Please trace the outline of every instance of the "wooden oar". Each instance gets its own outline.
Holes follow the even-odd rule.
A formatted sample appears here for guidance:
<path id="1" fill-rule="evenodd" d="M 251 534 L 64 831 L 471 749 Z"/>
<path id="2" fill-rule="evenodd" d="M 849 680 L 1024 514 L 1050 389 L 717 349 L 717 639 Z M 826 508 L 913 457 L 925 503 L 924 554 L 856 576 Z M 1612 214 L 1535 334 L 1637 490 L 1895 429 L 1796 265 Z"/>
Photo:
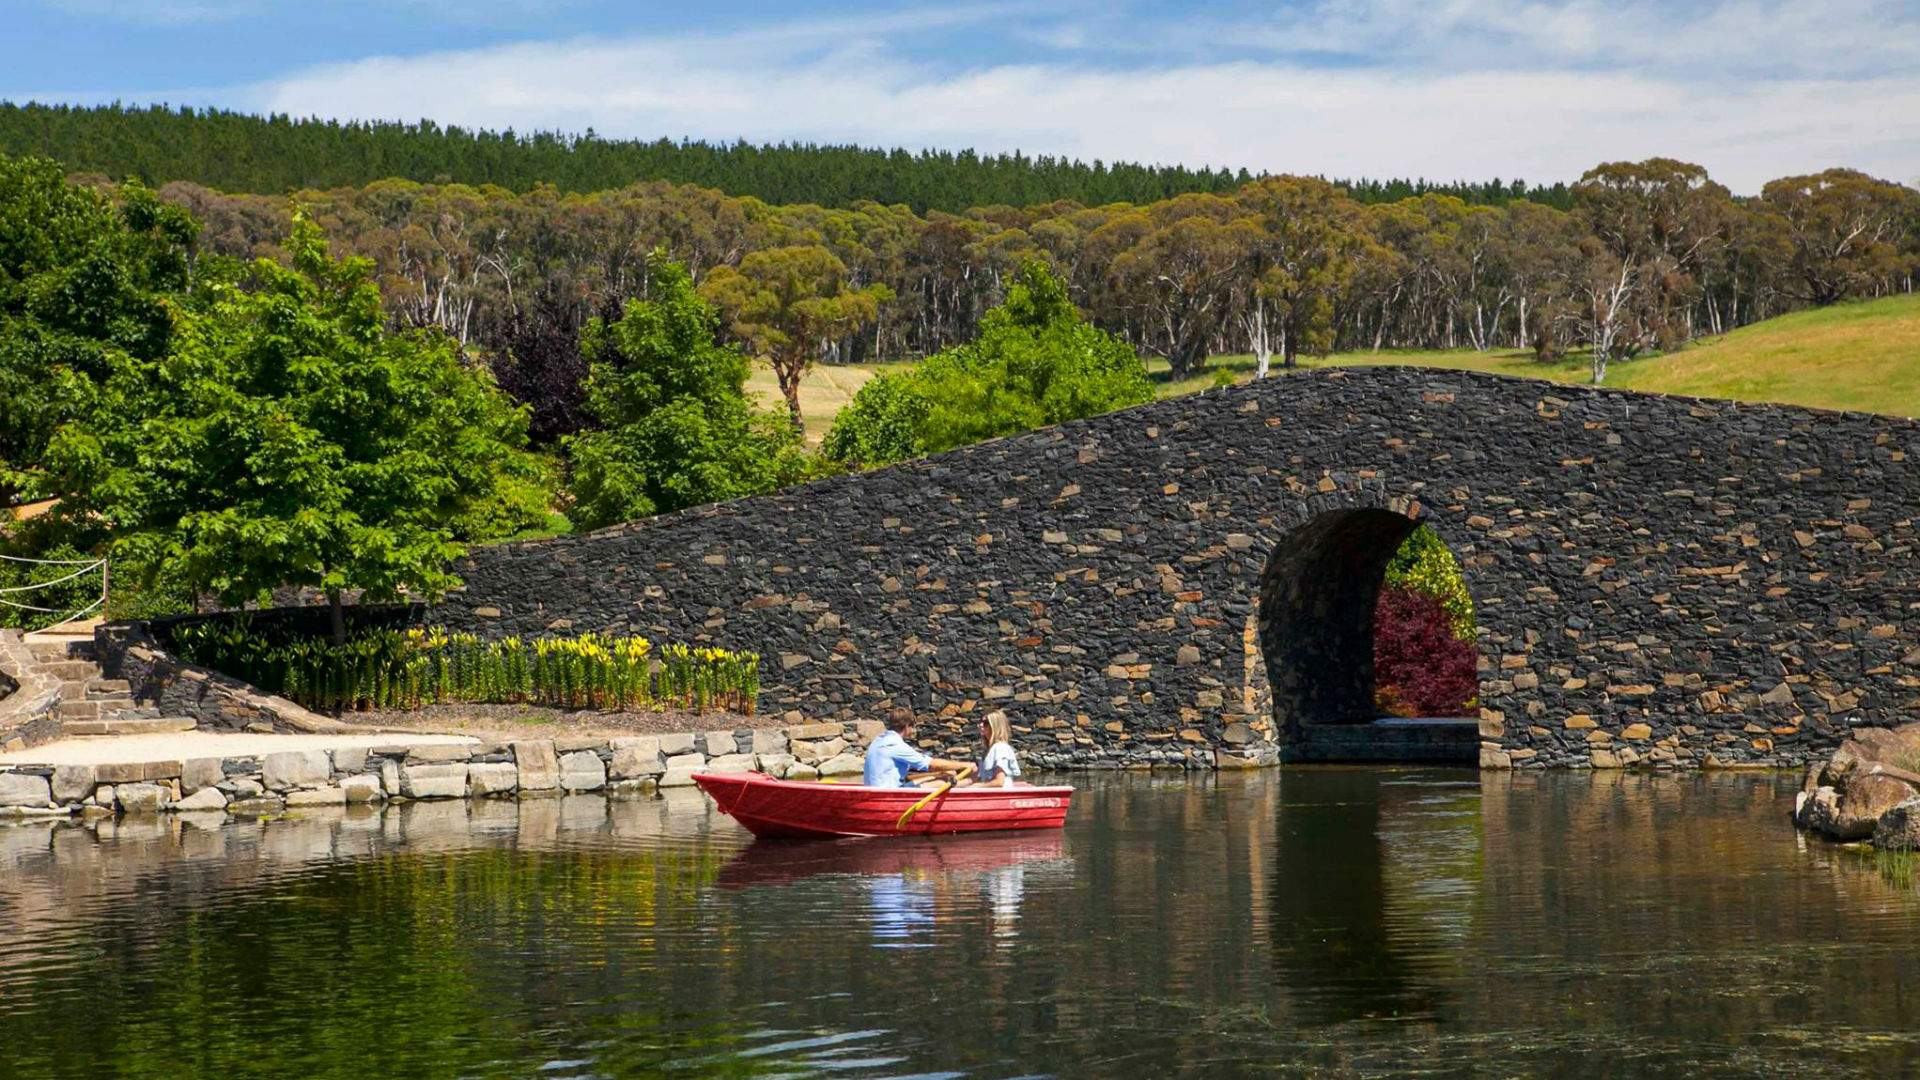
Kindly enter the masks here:
<path id="1" fill-rule="evenodd" d="M 896 822 L 896 829 L 903 829 L 908 821 L 916 812 L 947 792 L 960 780 L 975 771 L 973 765 L 967 765 L 951 775 L 950 779 L 943 782 L 927 795 L 907 809 Z"/>

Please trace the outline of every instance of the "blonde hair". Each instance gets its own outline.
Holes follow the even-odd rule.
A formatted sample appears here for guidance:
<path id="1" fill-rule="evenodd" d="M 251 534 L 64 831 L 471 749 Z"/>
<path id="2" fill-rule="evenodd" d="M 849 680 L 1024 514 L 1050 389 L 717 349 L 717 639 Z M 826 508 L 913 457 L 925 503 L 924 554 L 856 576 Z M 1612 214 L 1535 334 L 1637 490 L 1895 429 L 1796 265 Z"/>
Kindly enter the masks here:
<path id="1" fill-rule="evenodd" d="M 987 726 L 989 731 L 988 740 L 989 747 L 994 743 L 1011 741 L 1010 724 L 1006 715 L 1003 711 L 996 710 L 983 717 L 981 722 Z"/>

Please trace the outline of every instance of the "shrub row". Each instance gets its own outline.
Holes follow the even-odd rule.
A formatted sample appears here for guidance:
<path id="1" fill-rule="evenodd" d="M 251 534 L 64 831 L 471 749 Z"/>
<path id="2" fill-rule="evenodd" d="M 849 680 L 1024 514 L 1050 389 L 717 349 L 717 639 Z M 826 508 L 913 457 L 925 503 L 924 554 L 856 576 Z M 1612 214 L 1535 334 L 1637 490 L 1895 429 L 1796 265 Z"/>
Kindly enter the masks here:
<path id="1" fill-rule="evenodd" d="M 526 703 L 558 707 L 628 710 L 717 708 L 752 714 L 759 689 L 759 656 L 754 653 L 671 644 L 656 649 L 646 638 L 598 635 L 488 641 L 471 634 L 449 634 L 440 628 L 358 630 L 342 643 L 298 636 L 277 640 L 245 623 L 208 623 L 177 627 L 172 636 L 175 649 L 187 661 L 217 670 L 318 711 L 418 708 L 431 702 Z"/>

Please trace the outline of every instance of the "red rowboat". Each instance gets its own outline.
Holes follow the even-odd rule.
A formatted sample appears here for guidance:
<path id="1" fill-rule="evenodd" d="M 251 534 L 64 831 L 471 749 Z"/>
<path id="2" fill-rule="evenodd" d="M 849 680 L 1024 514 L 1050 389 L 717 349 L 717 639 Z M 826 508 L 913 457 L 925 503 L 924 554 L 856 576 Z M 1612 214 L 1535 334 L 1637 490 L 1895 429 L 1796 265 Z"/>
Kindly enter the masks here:
<path id="1" fill-rule="evenodd" d="M 923 788 L 871 788 L 859 785 L 777 780 L 757 773 L 698 774 L 692 778 L 715 801 L 719 808 L 757 836 L 795 838 L 862 836 L 928 835 L 997 830 L 1062 828 L 1073 791 L 1072 787 L 976 786 L 938 790 Z"/>

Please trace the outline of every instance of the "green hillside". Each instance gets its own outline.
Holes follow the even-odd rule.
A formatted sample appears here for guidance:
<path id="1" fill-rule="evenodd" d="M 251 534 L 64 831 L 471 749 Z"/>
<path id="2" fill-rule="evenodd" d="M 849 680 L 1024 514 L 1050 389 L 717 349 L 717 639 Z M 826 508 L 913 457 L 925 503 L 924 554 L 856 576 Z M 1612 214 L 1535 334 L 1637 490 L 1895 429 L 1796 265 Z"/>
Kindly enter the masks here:
<path id="1" fill-rule="evenodd" d="M 1605 385 L 1644 391 L 1920 416 L 1920 295 L 1906 295 L 1795 312 L 1757 323 L 1672 353 L 1612 364 Z M 1346 352 L 1303 362 L 1309 367 L 1408 364 L 1483 371 L 1577 383 L 1588 383 L 1591 372 L 1584 356 L 1543 364 L 1524 351 L 1397 350 Z M 1241 379 L 1251 378 L 1251 356 L 1215 357 L 1210 364 L 1232 370 Z M 1211 375 L 1163 385 L 1168 394 L 1211 386 Z"/>
<path id="2" fill-rule="evenodd" d="M 1798 312 L 1749 326 L 1666 357 L 1621 366 L 1608 377 L 1608 384 L 1640 390 L 1920 416 L 1920 296 L 1909 295 Z"/>

